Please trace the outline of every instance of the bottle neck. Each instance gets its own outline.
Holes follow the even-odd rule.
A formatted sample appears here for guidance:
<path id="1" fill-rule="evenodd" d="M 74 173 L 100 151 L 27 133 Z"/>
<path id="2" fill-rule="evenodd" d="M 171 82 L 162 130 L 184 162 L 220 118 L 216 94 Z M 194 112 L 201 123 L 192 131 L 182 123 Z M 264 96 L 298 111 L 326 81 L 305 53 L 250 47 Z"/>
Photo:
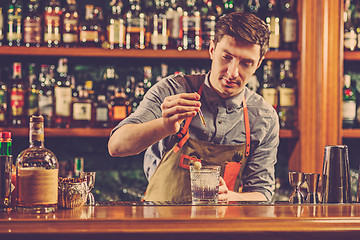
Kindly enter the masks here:
<path id="1" fill-rule="evenodd" d="M 43 147 L 44 145 L 44 123 L 42 122 L 30 122 L 30 129 L 29 138 L 30 146 L 33 147 Z"/>

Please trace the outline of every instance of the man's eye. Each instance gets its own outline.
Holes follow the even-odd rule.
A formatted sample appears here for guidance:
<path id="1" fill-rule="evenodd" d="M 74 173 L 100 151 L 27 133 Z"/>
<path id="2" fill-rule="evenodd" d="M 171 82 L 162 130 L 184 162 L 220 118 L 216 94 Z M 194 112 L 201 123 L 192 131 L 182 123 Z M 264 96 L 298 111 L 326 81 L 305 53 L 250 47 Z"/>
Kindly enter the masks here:
<path id="1" fill-rule="evenodd" d="M 227 56 L 223 56 L 223 58 L 228 60 L 233 59 L 231 58 L 233 57 L 229 56 L 225 55 Z"/>
<path id="2" fill-rule="evenodd" d="M 241 64 L 244 66 L 249 67 L 253 66 L 253 62 L 241 61 Z"/>

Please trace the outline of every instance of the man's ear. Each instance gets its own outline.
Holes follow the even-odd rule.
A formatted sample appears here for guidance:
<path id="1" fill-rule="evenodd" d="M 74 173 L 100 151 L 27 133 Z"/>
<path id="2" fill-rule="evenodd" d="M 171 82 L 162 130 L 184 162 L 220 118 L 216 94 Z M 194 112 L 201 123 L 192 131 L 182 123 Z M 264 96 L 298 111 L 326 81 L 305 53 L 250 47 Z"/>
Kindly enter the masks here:
<path id="1" fill-rule="evenodd" d="M 212 39 L 210 42 L 209 51 L 210 59 L 213 60 L 214 53 L 215 49 L 215 43 Z"/>

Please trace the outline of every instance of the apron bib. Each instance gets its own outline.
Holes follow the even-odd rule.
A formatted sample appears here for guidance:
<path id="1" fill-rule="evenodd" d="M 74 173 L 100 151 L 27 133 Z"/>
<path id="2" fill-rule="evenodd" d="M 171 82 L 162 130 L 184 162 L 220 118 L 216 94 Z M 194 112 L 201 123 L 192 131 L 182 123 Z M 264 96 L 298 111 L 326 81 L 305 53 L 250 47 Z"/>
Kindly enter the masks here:
<path id="1" fill-rule="evenodd" d="M 149 182 L 145 196 L 145 201 L 161 201 L 184 202 L 191 201 L 191 187 L 189 166 L 196 161 L 200 161 L 204 165 L 216 165 L 221 166 L 221 175 L 224 179 L 229 190 L 238 191 L 240 186 L 242 173 L 250 152 L 250 132 L 248 115 L 246 103 L 244 95 L 243 103 L 246 137 L 246 143 L 235 145 L 222 145 L 204 141 L 189 138 L 188 128 L 192 118 L 187 119 L 184 126 L 177 135 L 179 141 L 168 151 L 164 155 Z M 203 83 L 198 92 L 201 95 Z"/>

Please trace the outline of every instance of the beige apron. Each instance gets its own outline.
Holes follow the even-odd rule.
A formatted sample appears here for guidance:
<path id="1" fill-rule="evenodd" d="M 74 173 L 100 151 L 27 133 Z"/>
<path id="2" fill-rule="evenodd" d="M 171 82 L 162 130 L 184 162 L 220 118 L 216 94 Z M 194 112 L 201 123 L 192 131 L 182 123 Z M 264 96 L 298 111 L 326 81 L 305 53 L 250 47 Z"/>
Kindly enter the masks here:
<path id="1" fill-rule="evenodd" d="M 243 104 L 246 135 L 246 143 L 235 145 L 222 145 L 189 138 L 188 128 L 192 118 L 187 119 L 184 126 L 177 135 L 181 136 L 179 141 L 163 156 L 158 166 L 148 184 L 145 196 L 145 201 L 161 201 L 184 202 L 191 201 L 190 178 L 189 165 L 195 161 L 199 161 L 204 165 L 217 165 L 221 166 L 221 174 L 230 190 L 238 191 L 240 186 L 242 173 L 246 163 L 247 158 L 250 152 L 250 132 L 248 115 L 246 103 L 244 95 Z M 197 93 L 201 94 L 203 84 Z"/>

